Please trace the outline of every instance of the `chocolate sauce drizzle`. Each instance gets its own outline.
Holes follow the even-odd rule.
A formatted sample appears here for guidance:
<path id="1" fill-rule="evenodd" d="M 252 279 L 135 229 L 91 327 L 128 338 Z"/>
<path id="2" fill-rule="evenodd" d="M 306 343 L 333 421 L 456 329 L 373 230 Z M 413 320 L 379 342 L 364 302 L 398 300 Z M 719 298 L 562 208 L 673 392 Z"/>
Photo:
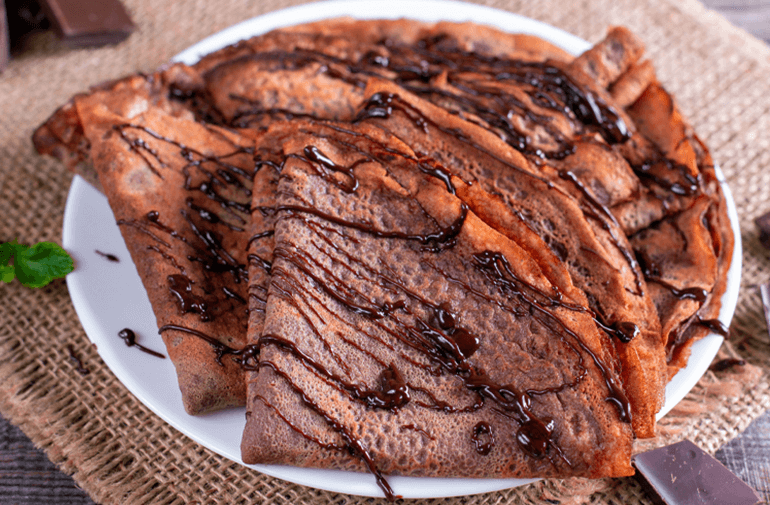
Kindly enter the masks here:
<path id="1" fill-rule="evenodd" d="M 700 174 L 693 176 L 687 166 L 667 158 L 662 153 L 656 153 L 656 158 L 639 165 L 631 166 L 635 174 L 648 186 L 652 184 L 656 185 L 665 191 L 672 193 L 678 196 L 694 196 L 702 191 Z M 672 176 L 679 180 L 671 180 Z"/>
<path id="2" fill-rule="evenodd" d="M 118 257 L 114 255 L 109 253 L 105 253 L 99 250 L 95 250 L 94 252 L 100 256 L 106 259 L 111 262 L 118 262 L 120 261 Z"/>
<path id="3" fill-rule="evenodd" d="M 471 436 L 475 448 L 478 453 L 485 456 L 489 454 L 494 446 L 495 442 L 492 427 L 488 422 L 479 422 L 474 427 Z"/>
<path id="4" fill-rule="evenodd" d="M 543 298 L 544 293 L 539 293 L 530 286 L 525 284 L 513 274 L 506 258 L 498 253 L 487 252 L 474 255 L 478 268 L 487 274 L 490 279 L 503 290 L 523 301 L 533 310 L 532 317 L 546 327 L 556 327 L 557 332 L 566 344 L 565 336 L 570 338 L 583 352 L 589 355 L 601 374 L 610 393 L 606 400 L 617 406 L 623 422 L 631 422 L 631 407 L 625 394 L 610 373 L 608 368 L 596 354 L 589 349 L 579 336 L 567 327 L 552 311 L 552 307 L 559 306 L 566 308 L 572 307 L 554 298 L 544 297 L 546 303 L 527 293 L 526 290 L 533 291 Z M 552 393 L 562 389 L 566 386 L 574 387 L 584 376 L 584 372 L 576 380 L 575 384 L 566 384 L 559 388 L 535 392 L 537 394 Z M 579 358 L 579 366 L 584 369 L 582 354 L 575 351 Z"/>
<path id="5" fill-rule="evenodd" d="M 257 345 L 249 345 L 245 346 L 241 349 L 236 349 L 203 332 L 182 326 L 170 324 L 159 327 L 158 333 L 161 334 L 168 331 L 177 331 L 200 338 L 210 344 L 216 355 L 216 362 L 221 366 L 225 366 L 221 359 L 225 356 L 230 355 L 233 357 L 233 361 L 246 371 L 255 371 L 259 368 L 257 364 L 258 360 L 259 350 Z"/>
<path id="6" fill-rule="evenodd" d="M 453 137 L 476 150 L 493 159 L 524 177 L 530 178 L 544 185 L 544 190 L 552 190 L 557 191 L 572 199 L 568 192 L 548 179 L 516 165 L 492 152 L 455 130 L 443 126 L 430 120 L 419 111 L 404 101 L 397 95 L 390 93 L 375 93 L 368 100 L 355 120 L 360 121 L 370 118 L 389 118 L 395 110 L 399 110 L 417 124 L 424 125 L 429 124 L 433 128 Z M 612 212 L 605 206 L 601 205 L 576 177 L 570 171 L 562 171 L 560 175 L 562 179 L 570 180 L 581 192 L 583 199 L 578 202 L 586 215 L 598 221 L 609 236 L 611 240 L 628 264 L 635 277 L 635 295 L 643 296 L 643 276 L 636 258 L 632 250 L 623 243 L 619 235 L 620 227 Z M 520 216 L 531 229 L 535 224 L 532 220 Z M 598 306 L 593 308 L 598 311 Z"/>
<path id="7" fill-rule="evenodd" d="M 469 112 L 485 121 L 483 126 L 502 135 L 507 142 L 525 154 L 541 158 L 560 159 L 572 153 L 573 147 L 551 124 L 550 118 L 538 109 L 569 117 L 576 128 L 595 128 L 608 143 L 619 143 L 630 139 L 630 132 L 620 115 L 593 91 L 577 83 L 564 71 L 553 64 L 506 59 L 461 50 L 454 46 L 423 39 L 413 46 L 385 39 L 357 60 L 348 60 L 306 48 L 294 48 L 290 51 L 272 50 L 245 57 L 273 67 L 295 70 L 316 64 L 330 77 L 363 89 L 369 76 L 389 79 L 431 101 L 440 102 L 451 110 Z M 268 108 L 249 98 L 233 94 L 229 98 L 245 105 L 229 122 L 229 126 L 246 127 L 263 116 L 314 117 L 288 109 Z M 531 146 L 532 138 L 518 131 L 510 119 L 510 115 L 517 115 L 548 132 L 558 146 L 556 150 L 547 151 Z M 526 103 L 505 92 L 505 87 L 511 83 L 525 90 L 532 103 Z M 457 91 L 451 92 L 433 85 L 431 80 L 445 72 L 446 80 Z"/>
<path id="8" fill-rule="evenodd" d="M 645 278 L 649 282 L 653 282 L 665 288 L 675 297 L 680 300 L 690 299 L 695 301 L 701 305 L 708 299 L 710 292 L 704 288 L 694 287 L 680 289 L 674 286 L 665 280 L 660 275 L 660 267 L 641 251 L 638 251 L 636 254 L 640 261 Z"/>
<path id="9" fill-rule="evenodd" d="M 379 238 L 394 239 L 401 239 L 418 242 L 424 245 L 426 250 L 436 251 L 452 246 L 455 238 L 459 234 L 468 212 L 468 207 L 463 203 L 460 210 L 460 215 L 448 226 L 440 229 L 433 233 L 422 234 L 405 232 L 396 230 L 380 230 L 368 223 L 349 221 L 323 212 L 311 207 L 305 207 L 297 205 L 282 205 L 274 207 L 278 211 L 286 211 L 297 214 L 301 213 L 313 215 L 338 225 L 359 230 Z"/>
<path id="10" fill-rule="evenodd" d="M 390 79 L 411 92 L 460 114 L 467 113 L 466 118 L 496 134 L 535 163 L 561 160 L 574 152 L 574 146 L 554 124 L 550 115 L 560 115 L 570 122 L 575 137 L 584 138 L 596 130 L 608 145 L 624 143 L 632 138 L 632 133 L 618 112 L 602 100 L 598 92 L 578 83 L 558 64 L 529 62 L 484 55 L 462 50 L 446 35 L 408 45 L 390 40 L 382 40 L 356 60 L 348 60 L 327 54 L 321 49 L 273 50 L 249 56 L 253 60 L 269 63 L 270 68 L 299 69 L 315 64 L 330 77 L 362 89 L 369 76 Z M 701 191 L 700 177 L 691 175 L 686 167 L 658 154 L 632 167 L 646 186 L 652 185 L 675 196 L 692 196 Z M 580 188 L 587 200 L 584 209 L 588 215 L 600 220 L 630 267 L 636 279 L 635 295 L 643 295 L 642 276 L 631 251 L 621 244 L 614 218 L 606 207 L 597 207 L 595 200 L 584 188 Z M 245 108 L 232 119 L 232 126 L 248 126 L 250 120 L 264 116 L 313 117 L 286 109 L 269 109 L 246 97 L 231 95 L 232 100 L 243 102 Z M 381 100 L 378 104 L 369 104 L 368 109 L 359 119 L 390 116 L 392 106 Z M 543 143 L 520 131 L 512 117 L 538 128 L 548 136 L 548 141 Z M 507 90 L 512 85 L 523 90 L 529 101 L 519 98 Z M 443 74 L 449 87 L 441 87 L 435 83 L 435 78 Z M 427 128 L 425 119 L 412 115 L 419 128 Z M 569 177 L 576 185 L 577 178 Z"/>
<path id="11" fill-rule="evenodd" d="M 84 366 L 82 361 L 75 353 L 73 346 L 68 344 L 67 347 L 68 352 L 70 361 L 72 361 L 75 367 L 75 369 L 81 376 L 85 376 L 90 374 L 90 370 Z"/>
<path id="12" fill-rule="evenodd" d="M 210 321 L 211 319 L 206 302 L 200 296 L 196 296 L 192 291 L 192 281 L 183 275 L 179 274 L 174 274 L 167 277 L 170 292 L 178 300 L 181 314 L 190 313 L 199 313 L 201 321 Z"/>
<path id="13" fill-rule="evenodd" d="M 705 319 L 696 318 L 695 322 L 701 325 L 706 327 L 713 332 L 718 334 L 726 338 L 729 338 L 730 334 L 728 327 L 718 319 L 711 319 L 703 320 Z"/>
<path id="14" fill-rule="evenodd" d="M 232 162 L 239 156 L 252 159 L 254 149 L 233 145 L 231 151 L 220 155 L 205 154 L 143 126 L 130 124 L 123 124 L 114 127 L 131 150 L 138 153 L 155 174 L 162 179 L 162 172 L 174 166 L 169 159 L 162 159 L 160 145 L 173 147 L 171 153 L 184 161 L 180 171 L 184 181 L 183 189 L 190 194 L 185 200 L 185 207 L 178 209 L 184 224 L 171 226 L 174 216 L 161 216 L 157 210 L 150 211 L 140 218 L 118 220 L 118 225 L 131 226 L 154 241 L 147 248 L 158 253 L 163 259 L 180 272 L 167 276 L 168 294 L 178 303 L 180 314 L 197 313 L 202 321 L 210 321 L 233 304 L 246 305 L 247 265 L 240 263 L 223 245 L 222 228 L 228 229 L 230 233 L 244 233 L 250 211 L 251 186 L 254 175 L 263 164 L 255 162 L 254 168 L 245 169 Z M 181 258 L 202 266 L 202 270 L 196 271 L 196 281 L 191 280 L 190 274 L 180 263 Z M 234 285 L 213 289 L 222 282 L 215 277 L 223 273 L 231 274 Z"/>
<path id="15" fill-rule="evenodd" d="M 574 147 L 552 123 L 549 113 L 567 117 L 577 131 L 576 137 L 585 136 L 581 128 L 596 129 L 608 144 L 624 143 L 631 138 L 631 132 L 619 113 L 603 101 L 597 92 L 578 83 L 557 64 L 514 60 L 461 50 L 449 37 L 436 37 L 408 45 L 390 40 L 382 40 L 357 60 L 348 60 L 325 53 L 323 49 L 272 50 L 243 57 L 268 64 L 270 68 L 299 69 L 315 64 L 330 77 L 363 88 L 369 75 L 389 79 L 410 91 L 457 112 L 468 112 L 482 120 L 477 124 L 499 135 L 516 149 L 535 160 L 560 160 L 574 152 Z M 697 182 L 680 166 L 662 156 L 634 167 L 638 174 L 676 194 L 690 194 L 697 189 Z M 230 98 L 249 107 L 235 116 L 230 124 L 234 126 L 248 126 L 248 116 L 279 115 L 290 117 L 313 117 L 288 110 L 263 108 L 259 102 L 234 94 Z M 643 295 L 641 274 L 630 251 L 619 243 L 619 237 L 612 230 L 618 228 L 611 213 L 605 208 L 592 215 L 600 219 L 636 277 L 636 295 Z M 531 145 L 533 138 L 517 130 L 510 116 L 516 116 L 548 133 L 558 148 L 550 151 Z M 359 118 L 388 117 L 392 111 L 392 106 L 375 95 L 376 104 L 370 103 Z M 662 162 L 668 164 L 670 171 L 682 171 L 683 182 L 670 184 L 651 167 Z M 433 79 L 443 73 L 455 92 L 433 85 Z M 517 98 L 506 89 L 511 85 L 524 90 L 531 103 Z M 424 129 L 428 126 L 425 118 L 412 115 L 417 125 Z"/>
<path id="16" fill-rule="evenodd" d="M 640 335 L 641 331 L 639 327 L 635 323 L 628 321 L 619 321 L 609 326 L 594 316 L 594 320 L 599 328 L 609 335 L 616 338 L 623 343 L 628 343 Z"/>
<path id="17" fill-rule="evenodd" d="M 136 347 L 140 350 L 146 353 L 159 358 L 165 359 L 164 355 L 160 353 L 150 349 L 140 344 L 136 340 L 136 336 L 135 332 L 128 328 L 124 328 L 118 332 L 118 336 L 123 340 L 127 347 Z"/>

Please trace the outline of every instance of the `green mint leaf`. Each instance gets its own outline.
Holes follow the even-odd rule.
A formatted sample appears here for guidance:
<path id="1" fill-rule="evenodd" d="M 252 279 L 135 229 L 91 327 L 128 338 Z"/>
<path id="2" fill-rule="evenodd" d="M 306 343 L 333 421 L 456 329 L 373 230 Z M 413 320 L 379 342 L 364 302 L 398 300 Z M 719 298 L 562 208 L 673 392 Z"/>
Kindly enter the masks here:
<path id="1" fill-rule="evenodd" d="M 6 283 L 10 283 L 15 277 L 14 266 L 4 265 L 0 267 L 0 280 Z"/>
<path id="2" fill-rule="evenodd" d="M 9 264 L 12 256 L 14 255 L 17 244 L 15 240 L 13 243 L 4 243 L 0 244 L 0 280 L 6 283 L 10 283 L 15 277 L 14 267 Z"/>
<path id="3" fill-rule="evenodd" d="M 41 242 L 31 247 L 22 246 L 14 251 L 14 263 L 15 275 L 23 285 L 34 288 L 44 286 L 56 278 L 63 277 L 74 269 L 74 262 L 67 252 L 58 245 L 51 242 Z"/>
<path id="4" fill-rule="evenodd" d="M 14 242 L 8 242 L 0 244 L 0 268 L 8 265 L 11 257 L 15 254 L 15 251 L 18 245 L 14 239 Z"/>

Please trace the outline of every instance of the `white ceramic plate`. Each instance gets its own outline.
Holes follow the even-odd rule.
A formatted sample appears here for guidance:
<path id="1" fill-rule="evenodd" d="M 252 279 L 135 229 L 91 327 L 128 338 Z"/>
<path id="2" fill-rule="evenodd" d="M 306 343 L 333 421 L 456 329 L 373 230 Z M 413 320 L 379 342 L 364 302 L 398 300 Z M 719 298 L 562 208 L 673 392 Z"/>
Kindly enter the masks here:
<path id="1" fill-rule="evenodd" d="M 231 460 L 241 463 L 239 445 L 245 421 L 245 409 L 234 409 L 200 417 L 192 417 L 185 413 L 177 385 L 176 375 L 171 360 L 161 360 L 126 346 L 117 333 L 126 326 L 137 332 L 140 344 L 166 353 L 147 296 L 105 197 L 79 177 L 74 177 L 64 213 L 63 244 L 75 260 L 77 267 L 66 279 L 73 303 L 88 336 L 97 347 L 99 354 L 121 382 L 144 404 L 171 425 L 197 442 Z M 190 64 L 203 55 L 235 42 L 279 27 L 345 15 L 363 19 L 408 17 L 423 20 L 473 21 L 495 26 L 507 31 L 536 34 L 577 55 L 589 47 L 587 42 L 550 26 L 513 14 L 484 7 L 456 2 L 433 0 L 365 0 L 316 3 L 274 12 L 243 22 L 203 40 L 178 55 L 175 59 Z M 291 482 L 337 492 L 369 496 L 383 496 L 371 474 L 275 466 L 253 465 L 256 470 Z M 531 482 L 523 479 L 454 479 L 389 477 L 389 481 L 396 494 L 409 498 L 445 497 L 480 493 L 509 488 Z M 666 390 L 667 401 L 659 416 L 663 415 L 684 397 L 706 370 L 722 342 L 722 337 L 713 333 L 695 344 L 688 365 L 671 381 Z M 740 282 L 741 249 L 736 210 L 728 189 L 724 186 L 730 210 L 730 216 L 737 239 L 727 292 L 724 296 L 720 320 L 728 325 L 734 311 Z M 112 262 L 97 254 L 96 250 L 116 255 L 121 261 Z"/>

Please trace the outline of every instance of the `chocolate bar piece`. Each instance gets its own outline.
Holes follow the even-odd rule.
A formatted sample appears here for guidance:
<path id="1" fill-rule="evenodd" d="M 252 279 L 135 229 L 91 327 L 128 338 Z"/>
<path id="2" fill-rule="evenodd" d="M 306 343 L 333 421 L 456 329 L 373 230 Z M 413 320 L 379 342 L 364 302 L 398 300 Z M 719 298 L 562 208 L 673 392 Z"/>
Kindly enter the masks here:
<path id="1" fill-rule="evenodd" d="M 760 241 L 766 248 L 770 249 L 770 212 L 769 212 L 755 219 L 755 222 L 760 232 Z"/>
<path id="2" fill-rule="evenodd" d="M 133 31 L 135 26 L 125 8 L 119 0 L 80 0 L 76 1 L 58 0 L 42 0 L 41 4 L 48 18 L 54 26 L 63 43 L 75 47 L 92 46 L 117 43 L 127 38 Z"/>
<path id="3" fill-rule="evenodd" d="M 671 505 L 721 505 L 725 504 L 738 505 L 755 505 L 761 501 L 757 493 L 718 461 L 688 440 L 637 455 L 632 458 L 632 463 L 644 477 L 653 496 L 660 503 Z"/>
<path id="4" fill-rule="evenodd" d="M 11 58 L 16 53 L 23 51 L 25 42 L 28 36 L 33 33 L 48 29 L 50 25 L 38 2 L 33 0 L 0 0 L 0 6 L 5 3 L 5 15 L 7 34 L 8 48 Z"/>
<path id="5" fill-rule="evenodd" d="M 10 58 L 10 50 L 9 52 L 10 42 L 9 33 L 4 0 L 0 0 L 0 72 L 2 72 L 7 65 Z"/>

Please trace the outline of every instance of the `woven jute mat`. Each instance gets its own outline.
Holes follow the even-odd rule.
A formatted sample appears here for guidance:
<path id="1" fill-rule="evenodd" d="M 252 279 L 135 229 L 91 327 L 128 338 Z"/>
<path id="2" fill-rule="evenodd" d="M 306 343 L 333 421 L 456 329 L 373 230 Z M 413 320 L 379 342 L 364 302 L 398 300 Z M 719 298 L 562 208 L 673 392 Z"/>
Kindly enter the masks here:
<path id="1" fill-rule="evenodd" d="M 739 353 L 749 364 L 718 375 L 708 372 L 686 399 L 660 423 L 660 437 L 648 443 L 660 444 L 686 437 L 712 453 L 770 407 L 770 346 L 756 285 L 770 278 L 770 258 L 759 242 L 753 219 L 770 210 L 770 49 L 692 0 L 586 0 L 490 1 L 479 2 L 541 20 L 595 43 L 612 24 L 625 24 L 641 36 L 664 84 L 671 90 L 724 171 L 738 206 L 744 251 L 741 295 L 732 328 L 733 337 L 722 353 Z M 173 429 L 136 400 L 106 367 L 88 341 L 72 305 L 63 280 L 37 290 L 23 288 L 18 282 L 0 286 L 0 412 L 16 424 L 91 496 L 102 504 L 274 503 L 279 504 L 380 502 L 376 500 L 330 493 L 288 483 L 242 467 L 203 448 Z M 168 2 L 125 0 L 139 30 L 118 47 L 73 51 L 59 47 L 51 36 L 38 37 L 24 55 L 14 60 L 0 78 L 0 242 L 17 238 L 26 244 L 48 239 L 61 243 L 62 215 L 71 177 L 58 162 L 35 155 L 30 140 L 31 131 L 72 95 L 91 85 L 138 71 L 150 71 L 196 41 L 244 19 L 302 2 L 294 0 L 264 0 L 257 2 L 192 0 Z M 635 479 L 579 480 L 549 480 L 497 493 L 427 501 L 451 504 L 546 503 L 647 503 L 647 499 Z M 69 345 L 92 372 L 81 377 L 69 357 Z"/>

